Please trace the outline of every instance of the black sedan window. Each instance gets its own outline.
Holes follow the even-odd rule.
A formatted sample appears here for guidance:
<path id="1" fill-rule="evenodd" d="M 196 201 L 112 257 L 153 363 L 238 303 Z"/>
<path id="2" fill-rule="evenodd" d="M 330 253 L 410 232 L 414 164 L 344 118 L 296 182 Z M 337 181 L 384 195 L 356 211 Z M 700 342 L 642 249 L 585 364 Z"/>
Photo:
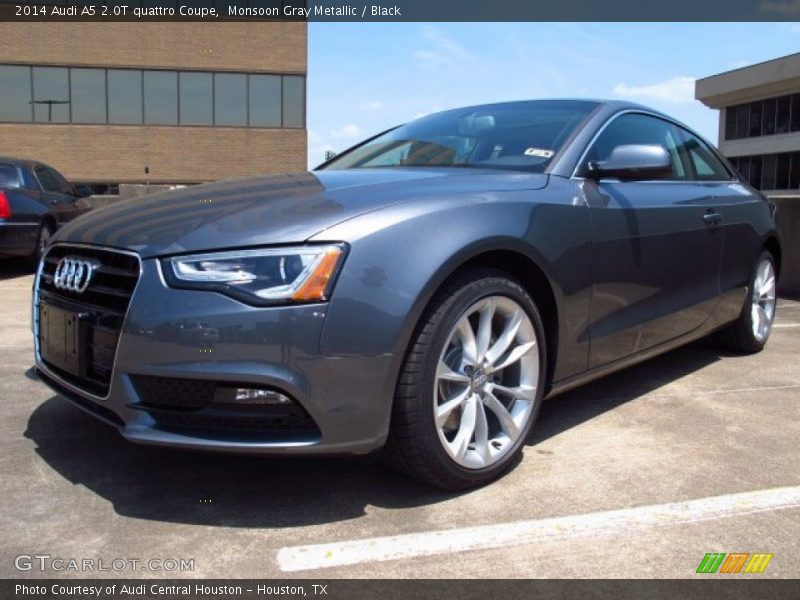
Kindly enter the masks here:
<path id="1" fill-rule="evenodd" d="M 0 188 L 16 188 L 20 187 L 18 173 L 15 166 L 6 164 L 0 164 Z"/>
<path id="2" fill-rule="evenodd" d="M 374 167 L 469 167 L 515 169 L 538 172 L 543 172 L 570 135 L 598 104 L 586 101 L 530 101 L 499 104 L 453 110 L 424 117 L 392 130 L 348 151 L 326 165 L 325 169 L 340 169 Z"/>

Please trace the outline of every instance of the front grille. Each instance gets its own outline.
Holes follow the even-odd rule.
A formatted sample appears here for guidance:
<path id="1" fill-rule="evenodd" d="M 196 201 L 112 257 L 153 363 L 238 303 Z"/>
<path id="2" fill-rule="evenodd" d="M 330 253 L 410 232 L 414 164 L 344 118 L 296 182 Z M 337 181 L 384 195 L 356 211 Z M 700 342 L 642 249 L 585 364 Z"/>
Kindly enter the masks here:
<path id="1" fill-rule="evenodd" d="M 296 402 L 278 405 L 259 405 L 237 404 L 233 399 L 233 391 L 237 386 L 229 383 L 221 385 L 214 381 L 183 378 L 137 375 L 131 375 L 131 380 L 140 401 L 133 407 L 145 410 L 161 428 L 169 430 L 190 430 L 213 433 L 249 433 L 272 438 L 289 437 L 319 437 L 319 430 L 313 418 Z M 240 384 L 249 388 L 251 384 Z"/>
<path id="2" fill-rule="evenodd" d="M 141 266 L 137 256 L 112 250 L 79 246 L 58 245 L 51 248 L 44 259 L 37 284 L 38 296 L 34 316 L 38 325 L 39 307 L 43 303 L 81 315 L 80 351 L 83 358 L 79 374 L 68 372 L 42 358 L 49 369 L 67 382 L 94 395 L 103 396 L 108 393 L 117 345 L 133 291 L 138 281 Z M 87 288 L 81 293 L 55 287 L 54 277 L 59 261 L 66 256 L 94 260 L 98 265 Z M 37 335 L 42 335 L 37 326 Z M 41 338 L 36 342 L 41 345 Z"/>

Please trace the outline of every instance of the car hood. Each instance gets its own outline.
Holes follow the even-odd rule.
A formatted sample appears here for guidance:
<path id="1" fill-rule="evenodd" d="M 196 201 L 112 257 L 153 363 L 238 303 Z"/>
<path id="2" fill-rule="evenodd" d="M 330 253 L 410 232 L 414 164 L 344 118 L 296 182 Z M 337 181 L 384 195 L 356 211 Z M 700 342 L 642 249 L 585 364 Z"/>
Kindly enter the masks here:
<path id="1" fill-rule="evenodd" d="M 512 190 L 539 189 L 547 184 L 547 175 L 482 169 L 440 168 L 390 168 L 329 171 L 238 179 L 188 187 L 124 201 L 92 212 L 64 226 L 53 241 L 110 246 L 132 250 L 144 257 L 217 249 L 302 242 L 332 226 L 359 215 L 409 200 Z"/>

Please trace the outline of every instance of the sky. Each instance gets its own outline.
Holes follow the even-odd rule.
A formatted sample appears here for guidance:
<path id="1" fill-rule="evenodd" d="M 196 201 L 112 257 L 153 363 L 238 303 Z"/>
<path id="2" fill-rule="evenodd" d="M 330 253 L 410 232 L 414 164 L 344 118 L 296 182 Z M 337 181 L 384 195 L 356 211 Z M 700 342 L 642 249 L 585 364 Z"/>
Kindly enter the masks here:
<path id="1" fill-rule="evenodd" d="M 800 23 L 782 23 L 308 23 L 307 123 L 309 139 L 309 168 L 323 162 L 325 150 L 342 151 L 366 137 L 431 112 L 486 102 L 527 99 L 576 97 L 632 100 L 660 110 L 687 124 L 716 144 L 719 113 L 694 100 L 694 80 L 800 51 Z"/>

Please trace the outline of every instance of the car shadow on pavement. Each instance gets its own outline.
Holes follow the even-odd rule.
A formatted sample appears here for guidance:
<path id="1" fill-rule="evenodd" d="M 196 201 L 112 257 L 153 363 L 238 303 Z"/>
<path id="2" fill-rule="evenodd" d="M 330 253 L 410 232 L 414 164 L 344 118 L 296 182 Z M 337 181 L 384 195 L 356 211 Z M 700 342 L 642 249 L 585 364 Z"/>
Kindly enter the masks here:
<path id="1" fill-rule="evenodd" d="M 200 525 L 234 527 L 289 527 L 333 522 L 362 517 L 368 505 L 394 509 L 434 504 L 458 495 L 432 489 L 387 469 L 379 462 L 342 458 L 289 458 L 216 454 L 136 445 L 126 441 L 112 428 L 83 413 L 58 395 L 42 403 L 31 415 L 25 435 L 35 442 L 38 455 L 70 483 L 82 485 L 110 502 L 118 514 L 133 518 Z M 530 444 L 539 443 L 718 360 L 720 353 L 701 342 L 652 360 L 546 402 Z"/>
<path id="2" fill-rule="evenodd" d="M 735 355 L 720 351 L 712 337 L 708 337 L 605 377 L 546 401 L 541 408 L 537 423 L 528 442 L 528 446 L 533 446 L 630 401 L 645 395 L 717 361 L 722 357 Z"/>
<path id="3" fill-rule="evenodd" d="M 34 274 L 35 268 L 26 258 L 15 258 L 0 258 L 0 281 L 24 276 Z"/>

